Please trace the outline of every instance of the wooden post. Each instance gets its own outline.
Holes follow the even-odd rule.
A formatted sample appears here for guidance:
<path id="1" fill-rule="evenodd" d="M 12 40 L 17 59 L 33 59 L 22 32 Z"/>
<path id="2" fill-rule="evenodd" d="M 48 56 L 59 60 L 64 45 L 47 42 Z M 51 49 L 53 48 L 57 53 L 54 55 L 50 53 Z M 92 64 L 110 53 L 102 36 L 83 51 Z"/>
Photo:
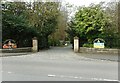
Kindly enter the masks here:
<path id="1" fill-rule="evenodd" d="M 38 41 L 36 37 L 35 36 L 32 40 L 33 47 L 32 48 L 33 53 L 34 52 L 38 52 Z"/>
<path id="2" fill-rule="evenodd" d="M 74 52 L 79 52 L 79 38 L 78 37 L 74 37 Z"/>

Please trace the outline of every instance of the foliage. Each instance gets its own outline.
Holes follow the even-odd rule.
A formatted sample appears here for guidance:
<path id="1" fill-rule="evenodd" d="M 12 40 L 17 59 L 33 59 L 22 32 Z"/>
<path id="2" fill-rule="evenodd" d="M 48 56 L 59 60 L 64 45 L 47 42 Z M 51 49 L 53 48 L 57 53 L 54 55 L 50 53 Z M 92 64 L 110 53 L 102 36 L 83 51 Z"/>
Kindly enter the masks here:
<path id="1" fill-rule="evenodd" d="M 57 2 L 33 2 L 29 3 L 23 2 L 7 2 L 3 4 L 2 5 L 2 13 L 3 17 L 2 24 L 3 32 L 2 30 L 3 37 L 3 41 L 7 39 L 15 39 L 13 40 L 17 41 L 18 47 L 20 47 L 31 46 L 32 42 L 32 38 L 36 36 L 38 38 L 39 42 L 39 47 L 40 49 L 47 48 L 49 47 L 48 40 L 48 36 L 56 30 L 57 22 L 57 18 L 59 14 L 59 3 Z"/>
<path id="2" fill-rule="evenodd" d="M 112 48 L 110 47 L 115 48 L 116 48 L 120 47 L 120 43 L 119 42 L 120 38 L 119 29 L 119 24 L 118 26 L 119 22 L 118 18 L 119 14 L 118 16 L 119 12 L 118 14 L 119 8 L 118 10 L 119 6 L 118 8 L 119 3 L 115 2 L 109 2 L 108 4 L 107 2 L 107 7 L 105 8 L 105 12 L 110 18 L 110 26 L 109 27 L 105 29 L 105 35 L 106 33 L 104 40 L 105 38 L 106 43 L 107 42 L 106 46 Z"/>
<path id="3" fill-rule="evenodd" d="M 48 36 L 52 34 L 54 31 L 55 33 L 55 31 L 57 27 L 56 27 L 58 22 L 57 19 L 59 15 L 59 10 L 60 12 L 59 8 L 60 4 L 59 2 L 34 2 L 33 5 L 32 4 L 29 10 L 29 17 L 30 15 L 29 19 L 29 23 L 33 25 L 32 26 L 36 28 L 38 32 L 39 33 L 37 37 L 38 37 L 39 41 L 39 47 L 40 49 L 47 48 L 49 47 L 48 40 Z"/>
<path id="4" fill-rule="evenodd" d="M 68 18 L 67 14 L 67 10 L 63 7 L 61 7 L 60 13 L 58 17 L 57 29 L 56 30 L 53 34 L 49 35 L 53 37 L 51 38 L 54 38 L 56 40 L 65 40 L 67 36 L 67 33 L 65 31 L 67 27 L 67 16 Z"/>
<path id="5" fill-rule="evenodd" d="M 2 5 L 2 18 L 3 16 L 2 21 L 2 31 L 3 41 L 5 41 L 7 39 L 14 39 L 16 42 L 18 46 L 18 47 L 31 46 L 31 38 L 35 36 L 36 33 L 34 28 L 31 27 L 27 22 L 25 12 L 26 14 L 25 9 L 26 11 L 25 7 L 25 3 L 21 3 L 17 2 L 15 3 L 9 2 L 11 3 L 6 3 Z"/>
<path id="6" fill-rule="evenodd" d="M 57 39 L 49 38 L 49 45 L 52 46 L 61 46 L 61 44 L 59 40 Z"/>
<path id="7" fill-rule="evenodd" d="M 111 20 L 111 16 L 106 12 L 106 10 L 101 3 L 96 5 L 94 4 L 93 4 L 88 7 L 79 7 L 78 11 L 75 13 L 75 17 L 68 23 L 69 29 L 66 31 L 68 32 L 72 43 L 73 43 L 73 38 L 74 36 L 78 36 L 80 40 L 80 46 L 89 46 L 90 44 L 90 47 L 92 43 L 93 45 L 93 40 L 97 38 L 101 38 L 105 40 L 107 42 L 106 45 L 106 46 L 110 47 L 111 46 L 116 46 L 113 44 L 117 43 L 114 41 L 116 43 L 112 44 L 114 43 L 112 43 L 114 39 L 116 38 L 114 37 L 117 37 L 114 29 L 117 28 L 112 24 L 113 20 L 112 18 Z M 112 41 L 112 42 L 109 41 L 113 40 Z"/>
<path id="8" fill-rule="evenodd" d="M 86 43 L 82 45 L 84 46 L 82 47 L 91 47 L 92 49 L 93 45 L 93 44 Z"/>

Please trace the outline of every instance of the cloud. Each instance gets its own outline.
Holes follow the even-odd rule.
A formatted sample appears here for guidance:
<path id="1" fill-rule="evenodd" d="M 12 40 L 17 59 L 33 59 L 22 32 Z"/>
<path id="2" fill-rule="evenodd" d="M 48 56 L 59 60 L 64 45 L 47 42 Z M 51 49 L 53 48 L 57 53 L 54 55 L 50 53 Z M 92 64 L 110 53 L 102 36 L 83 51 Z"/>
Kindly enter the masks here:
<path id="1" fill-rule="evenodd" d="M 70 2 L 68 3 L 73 4 L 77 6 L 82 6 L 83 5 L 88 6 L 92 3 L 98 4 L 100 2 L 109 2 L 113 0 L 63 0 L 66 2 Z"/>

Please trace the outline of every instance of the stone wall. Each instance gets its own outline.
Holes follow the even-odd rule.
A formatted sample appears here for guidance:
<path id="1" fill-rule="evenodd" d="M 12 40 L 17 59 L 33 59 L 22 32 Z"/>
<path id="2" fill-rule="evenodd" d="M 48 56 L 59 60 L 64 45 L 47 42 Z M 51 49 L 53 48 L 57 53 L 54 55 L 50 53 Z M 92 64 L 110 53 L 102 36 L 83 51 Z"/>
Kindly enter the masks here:
<path id="1" fill-rule="evenodd" d="M 0 49 L 0 52 L 5 53 L 15 53 L 28 52 L 32 52 L 32 47 L 28 47 L 24 48 L 20 48 L 10 49 Z"/>
<path id="2" fill-rule="evenodd" d="M 12 48 L 8 49 L 10 48 L 6 49 L 0 49 L 0 53 L 15 53 L 28 52 L 38 52 L 38 41 L 36 37 L 35 36 L 32 40 L 32 45 L 34 46 L 30 47 L 18 48 L 10 49 Z"/>
<path id="3" fill-rule="evenodd" d="M 118 54 L 118 52 L 120 49 L 113 49 L 101 48 L 90 48 L 84 47 L 80 47 L 80 51 L 78 52 L 91 53 L 103 53 L 114 54 Z"/>

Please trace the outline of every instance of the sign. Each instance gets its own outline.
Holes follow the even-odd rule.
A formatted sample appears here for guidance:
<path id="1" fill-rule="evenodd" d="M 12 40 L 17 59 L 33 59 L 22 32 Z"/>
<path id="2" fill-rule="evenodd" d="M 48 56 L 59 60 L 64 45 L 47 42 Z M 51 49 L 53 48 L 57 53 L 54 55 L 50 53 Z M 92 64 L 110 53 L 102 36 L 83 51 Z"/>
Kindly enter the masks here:
<path id="1" fill-rule="evenodd" d="M 17 48 L 17 46 L 14 40 L 10 39 L 7 39 L 9 40 L 4 41 L 3 47 L 4 49 L 13 48 Z"/>
<path id="2" fill-rule="evenodd" d="M 104 48 L 104 43 L 94 43 L 94 48 Z"/>
<path id="3" fill-rule="evenodd" d="M 95 39 L 94 42 L 94 48 L 104 48 L 105 47 L 104 42 L 104 40 L 99 38 L 97 39 Z"/>

